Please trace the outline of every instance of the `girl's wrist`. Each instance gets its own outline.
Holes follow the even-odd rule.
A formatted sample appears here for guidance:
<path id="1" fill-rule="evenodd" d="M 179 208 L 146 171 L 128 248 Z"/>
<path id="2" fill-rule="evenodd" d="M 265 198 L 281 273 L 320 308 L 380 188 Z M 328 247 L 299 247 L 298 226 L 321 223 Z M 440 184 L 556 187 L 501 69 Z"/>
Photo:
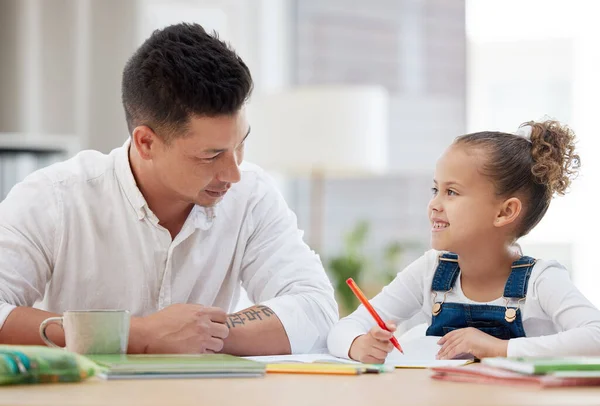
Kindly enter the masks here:
<path id="1" fill-rule="evenodd" d="M 508 345 L 509 340 L 506 340 L 498 339 L 498 343 L 495 356 L 502 357 L 507 357 L 507 353 Z"/>

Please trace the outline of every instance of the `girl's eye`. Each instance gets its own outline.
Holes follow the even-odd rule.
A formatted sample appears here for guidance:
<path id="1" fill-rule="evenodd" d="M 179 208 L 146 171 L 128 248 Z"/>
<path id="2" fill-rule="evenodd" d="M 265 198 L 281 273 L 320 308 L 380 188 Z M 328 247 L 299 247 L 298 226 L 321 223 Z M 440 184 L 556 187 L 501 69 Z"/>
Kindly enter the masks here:
<path id="1" fill-rule="evenodd" d="M 431 190 L 432 195 L 436 195 L 438 193 L 438 189 L 436 187 L 432 187 Z"/>
<path id="2" fill-rule="evenodd" d="M 448 191 L 448 195 L 451 196 L 456 196 L 457 194 L 456 192 L 450 189 Z"/>

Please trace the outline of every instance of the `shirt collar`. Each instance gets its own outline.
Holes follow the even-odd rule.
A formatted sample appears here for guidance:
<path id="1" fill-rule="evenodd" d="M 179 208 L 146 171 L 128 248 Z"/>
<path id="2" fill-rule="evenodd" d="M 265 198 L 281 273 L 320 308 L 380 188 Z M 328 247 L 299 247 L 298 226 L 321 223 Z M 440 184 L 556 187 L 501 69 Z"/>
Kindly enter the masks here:
<path id="1" fill-rule="evenodd" d="M 139 221 L 147 217 L 153 222 L 158 223 L 158 219 L 150 209 L 143 195 L 138 187 L 132 172 L 129 159 L 129 150 L 131 146 L 131 141 L 129 137 L 122 147 L 117 151 L 115 167 L 116 167 L 116 175 L 121 185 L 127 199 L 135 211 Z M 195 204 L 188 218 L 196 228 L 207 230 L 212 227 L 220 203 L 213 207 L 202 207 Z"/>
<path id="2" fill-rule="evenodd" d="M 122 187 L 122 188 L 127 199 L 136 212 L 139 220 L 143 219 L 147 214 L 146 210 L 147 204 L 146 200 L 137 186 L 133 173 L 130 166 L 129 156 L 130 140 L 129 137 L 122 147 L 117 152 L 115 165 L 117 178 Z"/>
<path id="3" fill-rule="evenodd" d="M 195 205 L 192 210 L 190 214 L 192 220 L 195 228 L 199 228 L 203 230 L 207 230 L 211 228 L 213 224 L 215 219 L 218 206 L 212 207 L 204 207 Z"/>

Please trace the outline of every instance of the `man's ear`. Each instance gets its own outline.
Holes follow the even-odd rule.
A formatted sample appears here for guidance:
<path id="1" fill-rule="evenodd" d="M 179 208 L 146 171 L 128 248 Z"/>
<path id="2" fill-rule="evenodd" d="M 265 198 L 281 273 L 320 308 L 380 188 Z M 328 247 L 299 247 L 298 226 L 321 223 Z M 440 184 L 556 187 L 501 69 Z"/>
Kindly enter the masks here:
<path id="1" fill-rule="evenodd" d="M 132 142 L 135 146 L 141 158 L 145 160 L 151 160 L 156 149 L 159 145 L 160 141 L 158 137 L 151 128 L 145 125 L 140 125 L 135 128 L 132 133 Z"/>
<path id="2" fill-rule="evenodd" d="M 519 198 L 513 197 L 504 201 L 495 219 L 494 224 L 496 227 L 500 227 L 508 225 L 512 223 L 517 220 L 522 209 L 522 204 Z"/>

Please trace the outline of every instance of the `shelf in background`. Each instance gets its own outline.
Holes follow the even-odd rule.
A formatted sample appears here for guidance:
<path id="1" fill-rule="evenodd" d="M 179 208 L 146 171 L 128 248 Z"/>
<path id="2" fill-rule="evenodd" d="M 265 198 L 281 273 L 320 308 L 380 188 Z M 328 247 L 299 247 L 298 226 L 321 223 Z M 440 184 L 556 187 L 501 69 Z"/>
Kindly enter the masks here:
<path id="1" fill-rule="evenodd" d="M 62 161 L 76 154 L 80 150 L 77 136 L 71 135 L 36 134 L 26 133 L 0 133 L 0 202 L 5 198 L 14 185 L 22 181 L 31 173 L 54 163 Z"/>
<path id="2" fill-rule="evenodd" d="M 74 155 L 79 149 L 78 139 L 76 135 L 31 134 L 27 133 L 0 133 L 0 151 L 11 152 L 60 152 L 64 153 L 68 156 Z"/>

